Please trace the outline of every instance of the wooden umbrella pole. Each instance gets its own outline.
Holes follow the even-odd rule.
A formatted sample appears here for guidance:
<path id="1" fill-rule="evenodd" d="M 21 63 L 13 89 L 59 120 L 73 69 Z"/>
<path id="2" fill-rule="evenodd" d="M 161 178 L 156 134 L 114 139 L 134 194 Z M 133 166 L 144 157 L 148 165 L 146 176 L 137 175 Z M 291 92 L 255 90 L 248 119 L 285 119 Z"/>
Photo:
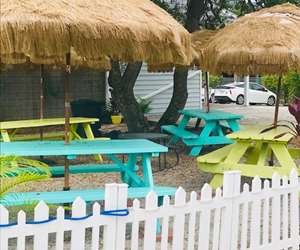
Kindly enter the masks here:
<path id="1" fill-rule="evenodd" d="M 42 63 L 40 66 L 40 119 L 43 119 L 44 117 L 44 66 Z M 43 140 L 43 128 L 40 128 L 40 140 Z"/>
<path id="2" fill-rule="evenodd" d="M 276 126 L 278 121 L 279 110 L 280 96 L 281 91 L 282 79 L 282 75 L 280 75 L 278 80 L 277 91 L 277 95 L 275 108 L 274 123 L 273 121 L 274 126 Z"/>
<path id="3" fill-rule="evenodd" d="M 277 95 L 275 107 L 275 111 L 273 125 L 276 126 L 277 126 L 278 121 L 279 109 L 280 97 L 281 89 L 282 79 L 282 75 L 280 75 L 278 81 L 277 89 L 277 93 L 276 93 Z M 270 161 L 269 163 L 272 167 L 274 164 L 274 154 L 275 153 L 271 152 Z"/>
<path id="4" fill-rule="evenodd" d="M 205 72 L 205 82 L 206 80 L 205 89 L 206 94 L 205 92 L 206 98 L 206 112 L 208 113 L 210 112 L 209 97 L 209 73 L 207 72 Z"/>
<path id="5" fill-rule="evenodd" d="M 66 75 L 64 87 L 64 106 L 65 118 L 64 137 L 64 141 L 66 146 L 69 142 L 70 136 L 70 116 L 71 112 L 70 103 L 70 87 L 71 67 L 71 57 L 70 53 L 66 53 Z M 64 190 L 68 190 L 70 189 L 69 170 L 69 160 L 66 155 L 65 161 L 64 172 Z"/>

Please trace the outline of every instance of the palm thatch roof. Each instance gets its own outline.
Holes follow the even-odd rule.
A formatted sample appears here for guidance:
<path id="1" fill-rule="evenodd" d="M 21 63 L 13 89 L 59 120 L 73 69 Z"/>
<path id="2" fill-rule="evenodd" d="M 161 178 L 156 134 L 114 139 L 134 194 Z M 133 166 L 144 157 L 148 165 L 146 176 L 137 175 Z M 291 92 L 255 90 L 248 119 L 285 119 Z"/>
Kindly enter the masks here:
<path id="1" fill-rule="evenodd" d="M 214 36 L 217 32 L 216 30 L 201 30 L 199 31 L 193 32 L 192 35 L 191 40 L 192 38 L 192 44 L 193 52 L 194 64 L 198 65 L 199 66 L 201 60 L 201 56 L 200 56 L 203 52 L 203 50 L 207 47 Z"/>
<path id="2" fill-rule="evenodd" d="M 189 64 L 191 59 L 191 43 L 190 34 L 175 20 L 167 13 L 149 0 L 78 0 L 74 1 L 58 0 L 45 1 L 41 0 L 0 0 L 0 61 L 7 63 L 23 63 L 29 60 L 34 63 L 43 64 L 59 63 L 64 61 L 65 55 L 70 52 L 71 48 L 78 57 L 80 62 L 88 64 L 95 65 L 97 61 L 102 60 L 101 64 L 107 66 L 107 57 L 126 62 L 145 61 L 151 64 L 166 64 L 173 63 L 181 65 Z"/>
<path id="3" fill-rule="evenodd" d="M 241 75 L 258 74 L 282 74 L 293 68 L 300 72 L 300 9 L 294 5 L 290 4 L 283 4 L 274 7 L 263 9 L 240 18 L 214 35 L 205 49 L 198 50 L 200 64 L 204 69 L 214 73 L 236 73 Z"/>

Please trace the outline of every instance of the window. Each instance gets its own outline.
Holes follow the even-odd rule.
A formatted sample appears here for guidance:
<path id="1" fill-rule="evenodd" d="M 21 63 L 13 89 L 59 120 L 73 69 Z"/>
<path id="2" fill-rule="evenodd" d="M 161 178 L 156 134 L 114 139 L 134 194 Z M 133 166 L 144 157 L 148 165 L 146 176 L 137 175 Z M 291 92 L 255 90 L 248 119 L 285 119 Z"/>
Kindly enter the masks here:
<path id="1" fill-rule="evenodd" d="M 250 89 L 258 91 L 266 91 L 264 87 L 258 84 L 254 83 L 250 83 Z"/>

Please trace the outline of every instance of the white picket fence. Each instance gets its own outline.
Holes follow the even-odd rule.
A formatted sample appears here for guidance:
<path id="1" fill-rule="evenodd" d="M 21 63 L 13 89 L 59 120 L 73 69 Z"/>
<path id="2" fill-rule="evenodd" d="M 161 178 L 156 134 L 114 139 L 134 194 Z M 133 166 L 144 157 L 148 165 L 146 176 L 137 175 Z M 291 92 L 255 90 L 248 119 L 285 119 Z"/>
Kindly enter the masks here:
<path id="1" fill-rule="evenodd" d="M 205 184 L 202 189 L 199 200 L 197 192 L 191 192 L 189 201 L 186 201 L 186 193 L 181 187 L 177 190 L 174 201 L 164 197 L 162 206 L 158 207 L 158 198 L 155 193 L 149 193 L 144 201 L 134 200 L 132 208 L 127 207 L 127 186 L 123 184 L 106 184 L 105 203 L 104 210 L 110 214 L 103 214 L 101 207 L 97 202 L 91 208 L 91 215 L 87 215 L 89 207 L 80 197 L 73 203 L 71 219 L 65 217 L 64 208 L 58 207 L 56 217 L 49 217 L 49 209 L 45 203 L 41 202 L 35 207 L 33 222 L 28 219 L 23 211 L 19 211 L 16 225 L 9 222 L 9 213 L 5 208 L 0 206 L 0 250 L 14 249 L 23 250 L 70 249 L 74 250 L 93 249 L 117 250 L 128 249 L 135 250 L 139 249 L 152 250 L 156 249 L 221 250 L 232 250 L 239 249 L 256 250 L 299 249 L 300 240 L 299 229 L 299 185 L 296 171 L 292 171 L 289 178 L 281 178 L 275 174 L 272 179 L 272 184 L 267 179 L 263 182 L 258 178 L 253 179 L 251 192 L 247 183 L 242 187 L 244 191 L 240 192 L 240 184 L 241 180 L 239 172 L 227 172 L 224 177 L 224 185 L 223 190 L 217 189 L 214 195 L 209 185 Z M 160 240 L 157 236 L 159 230 L 157 226 L 158 221 L 161 225 Z M 125 216 L 110 216 L 112 213 L 126 213 Z M 127 208 L 130 214 L 126 216 Z"/>

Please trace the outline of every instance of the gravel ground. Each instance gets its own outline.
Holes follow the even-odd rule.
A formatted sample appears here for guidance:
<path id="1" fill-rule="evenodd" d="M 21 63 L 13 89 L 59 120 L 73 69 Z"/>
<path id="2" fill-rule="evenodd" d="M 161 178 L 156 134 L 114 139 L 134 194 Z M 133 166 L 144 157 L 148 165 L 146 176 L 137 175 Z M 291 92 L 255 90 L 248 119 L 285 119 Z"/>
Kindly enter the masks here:
<path id="1" fill-rule="evenodd" d="M 155 184 L 174 186 L 178 187 L 181 186 L 188 192 L 194 190 L 198 192 L 205 183 L 210 181 L 211 175 L 198 170 L 196 162 L 196 158 L 187 156 L 187 154 L 180 153 L 180 161 L 177 166 L 161 171 L 157 171 L 157 161 L 155 158 L 152 163 L 154 174 L 154 178 Z M 212 104 L 213 108 L 244 115 L 245 119 L 241 121 L 241 125 L 255 125 L 259 124 L 263 125 L 267 125 L 272 123 L 274 111 L 274 107 L 262 106 L 251 106 L 246 108 L 242 106 L 234 105 L 226 105 Z M 103 187 L 105 183 L 120 182 L 119 174 L 111 173 L 107 174 L 89 174 L 71 175 L 70 181 L 72 189 L 86 189 Z M 29 183 L 18 188 L 17 191 L 49 191 L 60 190 L 63 186 L 63 178 L 56 178 L 49 180 L 36 183 Z M 286 107 L 280 107 L 279 120 L 291 120 L 294 118 L 289 115 Z M 93 162 L 93 158 L 80 158 L 75 161 L 78 162 Z M 175 156 L 171 153 L 168 157 L 168 162 L 171 164 L 175 162 Z M 58 164 L 62 164 L 61 159 L 54 159 Z M 249 182 L 249 179 L 244 178 L 242 182 Z M 67 244 L 66 249 L 69 249 L 69 244 Z M 125 130 L 123 126 L 121 130 Z M 30 247 L 26 248 L 29 250 Z"/>

